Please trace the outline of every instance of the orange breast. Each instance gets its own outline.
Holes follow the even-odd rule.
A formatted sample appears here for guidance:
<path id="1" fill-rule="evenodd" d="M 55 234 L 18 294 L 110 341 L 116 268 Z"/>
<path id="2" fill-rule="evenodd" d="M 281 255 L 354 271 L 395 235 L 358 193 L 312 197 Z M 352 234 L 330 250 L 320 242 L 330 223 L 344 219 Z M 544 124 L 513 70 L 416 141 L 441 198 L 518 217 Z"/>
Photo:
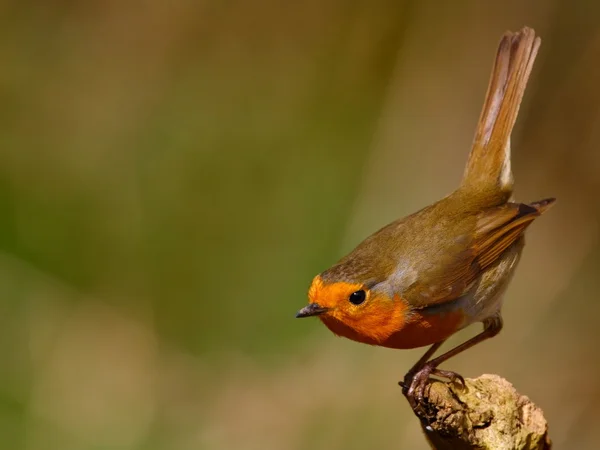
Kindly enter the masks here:
<path id="1" fill-rule="evenodd" d="M 430 345 L 446 339 L 459 330 L 465 325 L 465 316 L 461 309 L 451 311 L 439 312 L 434 314 L 418 311 L 414 312 L 409 322 L 400 330 L 394 333 L 387 339 L 377 345 L 390 348 L 401 349 L 410 349 Z"/>
<path id="2" fill-rule="evenodd" d="M 331 317 L 325 315 L 321 317 L 325 325 L 335 334 L 362 343 L 397 349 L 411 349 L 433 344 L 449 337 L 464 326 L 466 317 L 460 308 L 456 310 L 431 313 L 420 311 L 411 312 L 410 318 L 399 331 L 393 333 L 383 341 L 379 341 L 362 333 Z"/>

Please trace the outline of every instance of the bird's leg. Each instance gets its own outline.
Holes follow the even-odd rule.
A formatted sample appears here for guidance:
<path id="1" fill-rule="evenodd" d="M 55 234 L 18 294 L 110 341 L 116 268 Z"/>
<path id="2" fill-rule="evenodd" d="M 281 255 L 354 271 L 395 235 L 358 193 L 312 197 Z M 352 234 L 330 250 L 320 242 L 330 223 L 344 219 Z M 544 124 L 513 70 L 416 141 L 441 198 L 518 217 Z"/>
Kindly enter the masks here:
<path id="1" fill-rule="evenodd" d="M 413 407 L 419 402 L 423 400 L 425 388 L 431 374 L 454 380 L 459 379 L 464 384 L 463 378 L 454 372 L 436 369 L 440 364 L 452 357 L 470 348 L 479 343 L 496 335 L 501 331 L 503 324 L 501 317 L 498 315 L 484 321 L 484 330 L 479 334 L 473 337 L 462 344 L 429 361 L 422 361 L 425 356 L 431 356 L 441 344 L 434 344 L 411 370 L 407 376 L 411 374 L 409 390 L 405 394 Z M 409 380 L 405 379 L 405 385 L 408 384 Z"/>
<path id="2" fill-rule="evenodd" d="M 439 348 L 445 341 L 445 340 L 439 342 L 432 345 L 426 352 L 413 366 L 408 372 L 413 374 L 419 371 L 431 357 Z"/>
<path id="3" fill-rule="evenodd" d="M 406 374 L 403 380 L 398 383 L 402 388 L 405 395 L 407 394 L 408 390 L 411 385 L 413 377 L 425 364 L 446 340 L 444 340 L 437 343 L 433 344 L 417 362 L 413 366 Z"/>

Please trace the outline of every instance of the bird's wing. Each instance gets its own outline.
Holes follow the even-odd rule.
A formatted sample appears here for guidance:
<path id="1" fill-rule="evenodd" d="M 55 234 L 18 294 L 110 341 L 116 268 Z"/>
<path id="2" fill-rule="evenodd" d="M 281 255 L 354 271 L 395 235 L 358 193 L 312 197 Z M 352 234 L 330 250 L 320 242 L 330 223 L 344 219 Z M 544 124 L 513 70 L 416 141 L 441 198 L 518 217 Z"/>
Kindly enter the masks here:
<path id="1" fill-rule="evenodd" d="M 486 210 L 479 216 L 475 222 L 473 233 L 468 241 L 446 249 L 442 253 L 441 259 L 420 274 L 418 281 L 411 287 L 409 300 L 412 306 L 417 308 L 435 305 L 451 301 L 465 294 L 477 280 L 480 274 L 497 261 L 504 251 L 517 241 L 529 224 L 551 206 L 555 199 L 549 199 L 529 204 L 509 203 Z"/>

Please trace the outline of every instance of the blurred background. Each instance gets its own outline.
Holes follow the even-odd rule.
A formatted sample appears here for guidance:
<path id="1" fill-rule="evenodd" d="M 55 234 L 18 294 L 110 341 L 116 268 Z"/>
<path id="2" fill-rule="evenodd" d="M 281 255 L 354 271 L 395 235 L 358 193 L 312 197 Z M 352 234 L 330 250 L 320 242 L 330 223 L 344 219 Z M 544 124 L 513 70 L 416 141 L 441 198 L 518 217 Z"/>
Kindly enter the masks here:
<path id="1" fill-rule="evenodd" d="M 4 0 L 0 5 L 0 436 L 1 448 L 34 450 L 158 449 L 189 450 L 427 448 L 419 427 L 396 383 L 424 350 L 398 351 L 368 347 L 335 337 L 316 320 L 294 320 L 295 311 L 305 304 L 309 281 L 374 230 L 452 191 L 460 179 L 480 111 L 497 43 L 504 30 L 532 26 L 544 39 L 512 140 L 517 198 L 528 202 L 555 195 L 559 203 L 529 229 L 527 250 L 506 298 L 504 333 L 445 365 L 469 377 L 494 372 L 507 378 L 545 410 L 556 448 L 597 449 L 600 393 L 600 252 L 598 224 L 600 209 L 600 3 L 589 0 L 478 1 L 382 0 L 361 3 L 337 0 L 279 1 L 29 1 Z M 473 326 L 453 339 L 455 343 L 480 331 Z"/>

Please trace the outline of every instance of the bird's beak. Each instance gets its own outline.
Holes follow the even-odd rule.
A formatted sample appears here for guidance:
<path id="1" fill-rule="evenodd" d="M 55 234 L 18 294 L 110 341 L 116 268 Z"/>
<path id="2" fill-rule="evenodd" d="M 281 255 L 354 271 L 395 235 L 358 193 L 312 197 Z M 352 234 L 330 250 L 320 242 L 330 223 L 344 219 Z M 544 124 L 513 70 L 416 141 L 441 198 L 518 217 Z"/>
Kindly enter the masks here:
<path id="1" fill-rule="evenodd" d="M 301 318 L 320 315 L 330 310 L 329 308 L 323 307 L 316 303 L 312 303 L 297 311 L 295 318 Z"/>

